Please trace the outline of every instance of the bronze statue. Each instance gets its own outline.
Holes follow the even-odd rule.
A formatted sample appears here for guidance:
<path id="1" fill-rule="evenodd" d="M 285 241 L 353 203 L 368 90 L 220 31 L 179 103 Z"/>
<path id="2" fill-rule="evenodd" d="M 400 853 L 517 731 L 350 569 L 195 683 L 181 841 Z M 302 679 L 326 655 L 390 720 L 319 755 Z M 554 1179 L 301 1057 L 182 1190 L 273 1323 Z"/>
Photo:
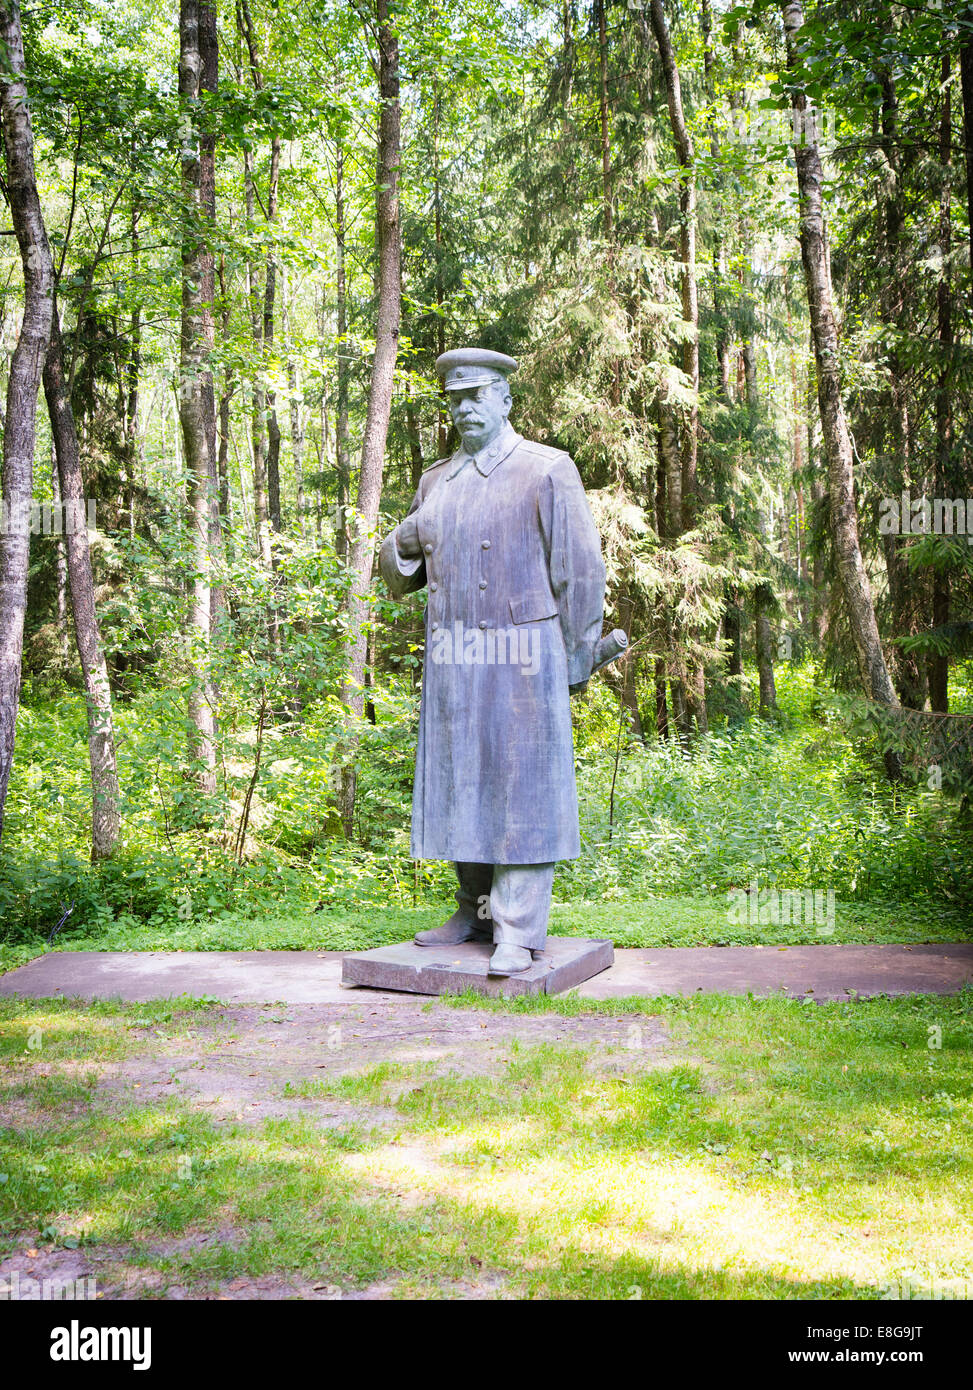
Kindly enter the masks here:
<path id="1" fill-rule="evenodd" d="M 577 469 L 565 451 L 525 440 L 507 423 L 512 400 L 507 378 L 518 364 L 506 355 L 480 349 L 463 349 L 445 353 L 436 360 L 462 446 L 455 454 L 426 468 L 407 517 L 381 545 L 380 571 L 395 595 L 427 588 L 426 642 L 412 820 L 412 852 L 415 858 L 453 860 L 459 882 L 456 912 L 442 927 L 416 934 L 419 945 L 450 945 L 471 939 L 494 942 L 489 972 L 506 976 L 527 969 L 545 946 L 555 861 L 579 857 L 580 844 L 569 695 L 627 644 L 624 632 L 601 638 L 606 577 L 598 535 Z"/>

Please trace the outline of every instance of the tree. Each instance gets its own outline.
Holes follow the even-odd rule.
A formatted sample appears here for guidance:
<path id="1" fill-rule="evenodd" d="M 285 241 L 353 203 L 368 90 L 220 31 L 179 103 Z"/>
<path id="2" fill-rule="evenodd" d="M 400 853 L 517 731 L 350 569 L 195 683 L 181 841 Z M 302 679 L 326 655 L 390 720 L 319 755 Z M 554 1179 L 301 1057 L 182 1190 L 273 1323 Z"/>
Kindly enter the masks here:
<path id="1" fill-rule="evenodd" d="M 964 141 L 970 261 L 970 301 L 973 305 L 973 5 L 967 5 L 962 15 L 962 34 L 960 46 L 960 74 L 963 103 L 963 128 Z"/>
<path id="2" fill-rule="evenodd" d="M 209 359 L 214 346 L 215 257 L 212 242 L 215 192 L 214 143 L 204 132 L 205 114 L 201 115 L 201 93 L 216 90 L 216 12 L 209 0 L 180 0 L 179 92 L 182 105 L 182 183 L 185 220 L 182 245 L 182 319 L 180 345 L 179 410 L 187 469 L 190 479 L 190 525 L 192 548 L 192 595 L 188 633 L 198 672 L 188 700 L 191 731 L 190 755 L 198 767 L 199 786 L 206 795 L 216 791 L 216 699 L 211 674 L 212 572 L 210 533 L 217 492 L 215 448 L 216 430 L 213 377 Z"/>
<path id="3" fill-rule="evenodd" d="M 30 543 L 29 514 L 32 497 L 36 406 L 53 320 L 54 267 L 38 194 L 34 161 L 34 141 L 27 95 L 19 0 L 0 6 L 0 111 L 6 167 L 6 190 L 23 269 L 24 305 L 20 333 L 10 366 L 4 423 L 2 490 L 3 513 L 0 540 L 0 837 L 13 754 L 21 684 L 21 661 Z"/>
<path id="4" fill-rule="evenodd" d="M 670 123 L 680 169 L 679 200 L 682 316 L 686 325 L 681 365 L 691 397 L 684 417 L 677 480 L 675 428 L 672 407 L 665 401 L 660 406 L 660 447 L 665 460 L 671 534 L 675 536 L 693 528 L 698 508 L 698 459 L 700 362 L 699 355 L 699 302 L 696 259 L 697 219 L 695 151 L 683 108 L 681 83 L 662 0 L 649 0 L 649 18 L 662 63 Z M 687 733 L 694 723 L 701 733 L 707 729 L 704 671 L 700 664 L 692 668 L 682 689 L 677 682 L 677 720 Z"/>
<path id="5" fill-rule="evenodd" d="M 93 861 L 110 857 L 116 847 L 121 823 L 111 690 L 96 609 L 93 572 L 87 529 L 80 523 L 86 512 L 77 430 L 67 382 L 62 338 L 56 303 L 52 317 L 51 336 L 43 372 L 43 383 L 54 443 L 60 496 L 66 512 L 65 540 L 67 559 L 67 571 L 76 640 L 85 687 L 92 797 L 92 822 L 91 853 Z"/>
<path id="6" fill-rule="evenodd" d="M 347 672 L 341 694 L 342 703 L 357 721 L 364 713 L 367 628 L 376 526 L 381 498 L 384 456 L 390 416 L 400 321 L 401 289 L 401 260 L 398 182 L 400 153 L 399 51 L 398 36 L 390 17 L 389 0 L 377 0 L 377 25 L 379 112 L 376 179 L 377 323 L 349 565 L 351 580 L 348 614 L 349 639 Z M 352 836 L 356 785 L 352 740 L 352 754 L 341 771 L 340 810 L 346 836 Z"/>
<path id="7" fill-rule="evenodd" d="M 795 144 L 795 154 L 800 203 L 800 240 L 807 298 L 811 320 L 823 445 L 829 474 L 831 528 L 837 567 L 845 600 L 863 686 L 867 695 L 878 703 L 897 709 L 898 702 L 888 671 L 877 626 L 868 576 L 862 559 L 854 484 L 853 450 L 842 399 L 836 322 L 833 304 L 830 260 L 824 217 L 822 164 L 816 132 L 806 114 L 810 109 L 802 86 L 794 81 L 790 92 L 796 127 L 804 134 Z M 804 18 L 802 0 L 790 0 L 782 6 L 789 72 L 795 67 Z"/>

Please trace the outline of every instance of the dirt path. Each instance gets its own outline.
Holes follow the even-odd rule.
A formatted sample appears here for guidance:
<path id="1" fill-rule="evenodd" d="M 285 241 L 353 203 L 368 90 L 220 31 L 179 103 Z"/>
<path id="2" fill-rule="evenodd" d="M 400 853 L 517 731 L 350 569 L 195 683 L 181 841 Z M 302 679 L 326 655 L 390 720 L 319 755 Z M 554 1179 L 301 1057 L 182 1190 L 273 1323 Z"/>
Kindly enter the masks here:
<path id="1" fill-rule="evenodd" d="M 45 1075 L 97 1074 L 91 1105 L 109 1113 L 136 1105 L 151 1107 L 173 1100 L 215 1122 L 258 1127 L 268 1120 L 301 1117 L 324 1130 L 362 1128 L 378 1136 L 404 1127 L 393 1101 L 435 1076 L 496 1076 L 515 1052 L 547 1044 L 585 1049 L 591 1076 L 622 1075 L 628 1070 L 667 1065 L 675 1055 L 666 1029 L 657 1018 L 525 1016 L 449 1007 L 418 997 L 388 997 L 363 991 L 336 1005 L 218 1006 L 192 1017 L 182 1015 L 178 1027 L 139 1019 L 136 1010 L 116 1020 L 129 1038 L 130 1054 L 109 1060 L 64 1058 L 43 1063 Z M 18 1281 L 22 1298 L 30 1280 L 76 1285 L 82 1297 L 86 1279 L 95 1278 L 99 1298 L 322 1299 L 384 1299 L 394 1293 L 394 1279 L 387 1278 L 355 1292 L 300 1278 L 273 1275 L 192 1286 L 179 1280 L 180 1256 L 210 1246 L 235 1243 L 242 1234 L 231 1227 L 130 1246 L 100 1244 L 69 1251 L 24 1234 L 16 1252 L 0 1260 L 0 1281 Z M 493 1298 L 504 1295 L 493 1276 L 449 1285 L 449 1298 Z M 0 1109 L 0 1127 L 30 1124 L 42 1139 L 45 1115 L 27 1112 L 19 1099 Z M 341 1080 L 358 1077 L 382 1066 L 386 1080 L 378 1094 L 359 1094 L 356 1082 L 342 1090 Z M 433 1144 L 428 1137 L 408 1135 L 404 1139 L 420 1161 Z M 172 1273 L 146 1268 L 146 1259 L 172 1265 Z M 306 1087 L 315 1085 L 326 1094 L 307 1094 Z"/>
<path id="2" fill-rule="evenodd" d="M 593 1049 L 591 1068 L 621 1071 L 665 1044 L 667 1034 L 658 1020 L 603 1016 L 567 1018 L 558 1015 L 520 1016 L 452 1008 L 417 998 L 387 997 L 362 991 L 354 1004 L 228 1007 L 215 1010 L 209 1022 L 183 1036 L 159 1037 L 166 1030 L 150 1027 L 143 1032 L 153 1054 L 103 1065 L 101 1089 L 127 1102 L 150 1101 L 178 1093 L 181 1100 L 219 1120 L 261 1121 L 305 1112 L 325 1124 L 386 1117 L 386 1107 L 360 1107 L 357 1115 L 345 1100 L 324 1104 L 281 1095 L 285 1087 L 363 1072 L 380 1065 L 427 1068 L 430 1076 L 496 1074 L 509 1056 L 512 1043 L 528 1046 L 550 1043 Z M 640 1052 L 630 1046 L 633 1026 L 638 1029 Z"/>

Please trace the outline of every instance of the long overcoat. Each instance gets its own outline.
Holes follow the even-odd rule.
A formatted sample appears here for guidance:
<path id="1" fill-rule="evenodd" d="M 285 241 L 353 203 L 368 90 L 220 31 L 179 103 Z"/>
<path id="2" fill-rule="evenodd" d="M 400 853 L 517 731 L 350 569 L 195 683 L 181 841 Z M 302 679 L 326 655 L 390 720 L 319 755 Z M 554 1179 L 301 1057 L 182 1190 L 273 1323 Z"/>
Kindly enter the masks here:
<path id="1" fill-rule="evenodd" d="M 567 453 L 525 440 L 508 425 L 496 441 L 472 458 L 462 450 L 425 470 L 408 515 L 415 517 L 422 553 L 420 558 L 403 558 L 394 531 L 381 546 L 379 568 L 393 594 L 427 588 L 424 667 L 412 819 L 412 853 L 415 858 L 503 864 L 545 863 L 580 855 L 569 688 L 588 679 L 603 620 L 605 573 L 598 534 L 577 469 Z"/>

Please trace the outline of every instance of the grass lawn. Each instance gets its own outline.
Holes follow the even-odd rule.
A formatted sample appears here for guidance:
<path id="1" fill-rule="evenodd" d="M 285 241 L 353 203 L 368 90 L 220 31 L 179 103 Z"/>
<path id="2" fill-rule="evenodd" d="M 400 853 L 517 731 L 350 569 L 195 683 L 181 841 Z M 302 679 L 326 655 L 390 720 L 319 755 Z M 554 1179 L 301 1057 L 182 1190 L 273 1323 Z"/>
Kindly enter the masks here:
<path id="1" fill-rule="evenodd" d="M 0 1275 L 92 1274 L 106 1297 L 255 1297 L 876 1298 L 903 1280 L 954 1294 L 973 1289 L 973 1025 L 967 995 L 813 1005 L 712 995 L 683 1000 L 585 1002 L 570 996 L 526 1002 L 365 998 L 334 1006 L 226 1007 L 209 1000 L 130 1005 L 0 999 L 0 1044 L 5 1064 L 0 1107 Z"/>
<path id="2" fill-rule="evenodd" d="M 833 934 L 824 934 L 814 925 L 783 925 L 731 922 L 727 895 L 723 894 L 645 897 L 628 900 L 554 904 L 551 917 L 551 935 L 608 937 L 619 947 L 833 943 L 943 942 L 970 939 L 972 925 L 965 911 L 936 902 L 836 902 Z M 416 931 L 441 923 L 456 906 L 445 899 L 440 905 L 293 912 L 256 918 L 228 913 L 157 927 L 127 925 L 80 929 L 67 928 L 55 941 L 55 949 L 131 951 L 166 950 L 359 950 L 409 939 Z M 26 942 L 0 945 L 0 974 L 45 952 L 43 937 Z"/>

